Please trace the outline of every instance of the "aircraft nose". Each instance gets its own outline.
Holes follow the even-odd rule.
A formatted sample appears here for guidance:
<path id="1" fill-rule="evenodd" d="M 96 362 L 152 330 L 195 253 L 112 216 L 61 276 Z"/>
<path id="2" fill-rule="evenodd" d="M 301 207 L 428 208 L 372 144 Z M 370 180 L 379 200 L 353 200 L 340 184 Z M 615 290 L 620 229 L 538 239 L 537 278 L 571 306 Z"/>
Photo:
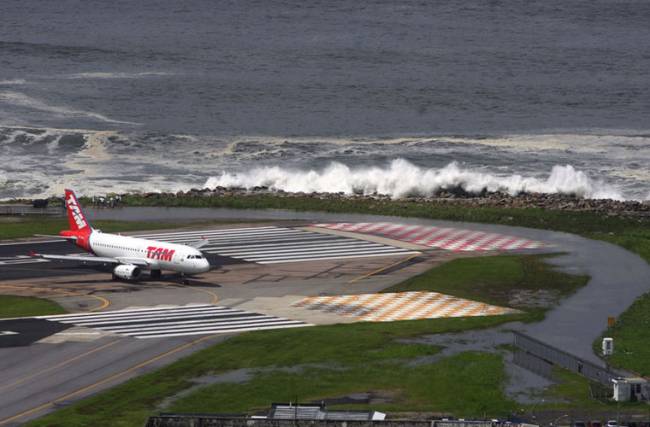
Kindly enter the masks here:
<path id="1" fill-rule="evenodd" d="M 209 260 L 203 259 L 200 265 L 201 271 L 202 272 L 206 272 L 210 270 L 210 265 L 208 261 Z"/>

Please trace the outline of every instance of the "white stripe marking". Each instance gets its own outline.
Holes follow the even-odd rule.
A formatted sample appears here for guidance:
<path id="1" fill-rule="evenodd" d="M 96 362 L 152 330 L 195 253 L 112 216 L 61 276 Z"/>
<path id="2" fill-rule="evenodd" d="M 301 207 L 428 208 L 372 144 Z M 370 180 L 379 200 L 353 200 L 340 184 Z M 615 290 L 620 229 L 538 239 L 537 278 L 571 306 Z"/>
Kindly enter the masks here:
<path id="1" fill-rule="evenodd" d="M 202 331 L 203 332 L 194 332 L 180 333 L 170 334 L 150 335 L 142 336 L 136 335 L 135 337 L 140 339 L 159 338 L 175 337 L 180 336 L 199 335 L 203 335 L 221 333 L 234 333 L 264 330 L 281 329 L 314 326 L 310 324 L 303 323 L 301 324 L 288 325 L 280 326 L 272 326 L 266 327 L 262 326 L 258 327 L 243 328 L 228 330 L 219 329 Z"/>

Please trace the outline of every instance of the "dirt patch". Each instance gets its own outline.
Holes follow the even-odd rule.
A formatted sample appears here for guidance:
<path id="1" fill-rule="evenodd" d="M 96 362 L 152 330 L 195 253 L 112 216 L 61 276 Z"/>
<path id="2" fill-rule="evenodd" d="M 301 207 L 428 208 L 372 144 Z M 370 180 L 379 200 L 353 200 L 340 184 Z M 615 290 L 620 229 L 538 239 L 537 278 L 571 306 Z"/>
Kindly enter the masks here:
<path id="1" fill-rule="evenodd" d="M 552 290 L 540 289 L 536 290 L 520 289 L 515 289 L 510 292 L 508 302 L 508 306 L 519 308 L 547 308 L 556 306 L 561 298 L 561 294 L 556 290 Z"/>

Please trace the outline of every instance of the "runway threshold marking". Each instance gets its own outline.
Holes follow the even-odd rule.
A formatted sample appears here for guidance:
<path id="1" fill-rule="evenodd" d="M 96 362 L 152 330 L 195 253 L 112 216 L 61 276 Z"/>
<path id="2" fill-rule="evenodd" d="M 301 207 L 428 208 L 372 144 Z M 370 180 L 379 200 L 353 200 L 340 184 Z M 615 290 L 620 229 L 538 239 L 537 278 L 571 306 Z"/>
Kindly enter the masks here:
<path id="1" fill-rule="evenodd" d="M 425 246 L 432 247 L 458 252 L 487 251 L 496 250 L 500 251 L 526 249 L 535 249 L 545 247 L 544 243 L 524 238 L 480 231 L 441 227 L 378 222 L 380 223 L 326 223 L 316 224 L 312 226 L 333 230 L 372 235 L 394 240 Z"/>
<path id="2" fill-rule="evenodd" d="M 141 339 L 164 338 L 184 336 L 205 335 L 262 330 L 293 328 L 313 326 L 302 321 L 247 311 L 228 307 L 205 304 L 191 304 L 182 306 L 164 306 L 150 307 L 93 313 L 68 314 L 36 317 L 43 320 L 81 327 L 85 327 L 109 333 Z"/>
<path id="3" fill-rule="evenodd" d="M 0 391 L 19 385 L 33 378 L 59 368 L 63 367 L 84 357 L 105 349 L 119 342 L 119 340 L 114 340 L 78 355 L 64 361 L 58 364 L 51 367 L 34 373 L 15 381 L 12 383 L 0 386 Z"/>
<path id="4" fill-rule="evenodd" d="M 156 356 L 139 363 L 123 371 L 111 375 L 99 381 L 71 392 L 38 406 L 7 418 L 0 420 L 0 425 L 4 425 L 22 418 L 39 412 L 54 406 L 59 402 L 64 401 L 121 377 L 157 361 L 165 357 L 186 349 L 199 343 L 217 336 L 218 335 L 209 335 L 197 339 L 169 350 Z"/>

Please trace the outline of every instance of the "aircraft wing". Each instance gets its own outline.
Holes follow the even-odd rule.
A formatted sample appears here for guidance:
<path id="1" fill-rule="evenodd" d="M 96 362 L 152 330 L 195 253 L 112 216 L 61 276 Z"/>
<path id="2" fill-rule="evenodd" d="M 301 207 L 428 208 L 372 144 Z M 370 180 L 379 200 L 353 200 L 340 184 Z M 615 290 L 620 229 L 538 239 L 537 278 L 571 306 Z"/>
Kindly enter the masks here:
<path id="1" fill-rule="evenodd" d="M 65 255 L 54 255 L 30 253 L 30 256 L 46 259 L 65 261 L 77 261 L 87 263 L 116 264 L 129 264 L 144 267 L 150 266 L 150 264 L 147 260 L 140 258 L 129 258 L 121 257 L 115 258 L 109 257 L 87 256 Z"/>
<path id="2" fill-rule="evenodd" d="M 125 257 L 117 257 L 116 260 L 121 264 L 126 264 L 133 265 L 141 267 L 148 267 L 157 265 L 157 261 L 148 260 L 143 258 Z"/>
<path id="3" fill-rule="evenodd" d="M 205 246 L 205 245 L 209 244 L 209 240 L 207 238 L 203 237 L 199 240 L 194 242 L 188 243 L 188 246 L 192 247 L 196 249 L 200 249 L 200 248 Z"/>

